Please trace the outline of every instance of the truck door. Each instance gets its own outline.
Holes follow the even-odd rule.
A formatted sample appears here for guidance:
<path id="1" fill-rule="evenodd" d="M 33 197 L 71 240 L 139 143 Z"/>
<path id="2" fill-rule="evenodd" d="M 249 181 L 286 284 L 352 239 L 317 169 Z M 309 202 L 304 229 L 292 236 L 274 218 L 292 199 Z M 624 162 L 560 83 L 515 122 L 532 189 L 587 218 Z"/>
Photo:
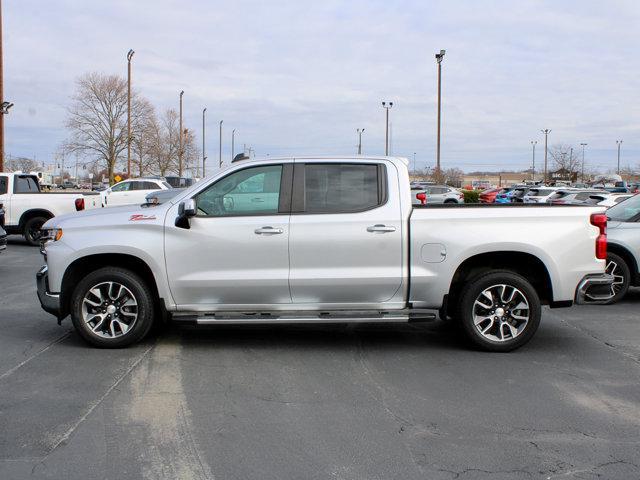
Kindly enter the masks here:
<path id="1" fill-rule="evenodd" d="M 396 173 L 388 175 L 387 168 L 395 168 L 392 164 L 378 163 L 355 163 L 333 161 L 318 163 L 295 163 L 289 248 L 290 254 L 290 286 L 293 303 L 302 304 L 331 304 L 352 308 L 357 304 L 367 305 L 384 303 L 392 299 L 402 284 L 402 230 L 400 196 L 397 183 L 389 182 L 387 178 L 397 178 Z"/>
<path id="2" fill-rule="evenodd" d="M 292 164 L 266 164 L 237 170 L 208 186 L 196 195 L 197 215 L 191 218 L 189 230 L 174 226 L 178 205 L 172 207 L 167 214 L 165 226 L 165 251 L 168 279 L 175 302 L 183 308 L 204 311 L 222 306 L 253 306 L 291 303 L 288 281 L 289 267 L 289 216 L 293 170 Z M 261 202 L 253 202 L 253 198 L 261 198 Z"/>

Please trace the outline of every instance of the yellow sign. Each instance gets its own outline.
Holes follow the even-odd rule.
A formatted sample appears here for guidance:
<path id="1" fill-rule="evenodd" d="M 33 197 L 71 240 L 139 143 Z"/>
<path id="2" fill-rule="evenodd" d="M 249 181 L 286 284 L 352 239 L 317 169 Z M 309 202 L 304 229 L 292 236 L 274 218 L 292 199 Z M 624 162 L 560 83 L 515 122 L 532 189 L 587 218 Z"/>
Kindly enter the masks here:
<path id="1" fill-rule="evenodd" d="M 119 175 L 116 175 L 114 178 L 114 179 L 116 182 L 120 182 L 122 179 L 123 178 Z"/>

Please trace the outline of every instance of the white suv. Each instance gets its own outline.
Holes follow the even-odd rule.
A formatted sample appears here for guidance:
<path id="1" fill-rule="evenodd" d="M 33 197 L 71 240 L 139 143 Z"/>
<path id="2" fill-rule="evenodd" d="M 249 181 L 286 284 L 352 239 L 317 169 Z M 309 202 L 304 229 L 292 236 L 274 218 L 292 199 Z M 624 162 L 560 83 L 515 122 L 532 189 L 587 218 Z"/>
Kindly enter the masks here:
<path id="1" fill-rule="evenodd" d="M 154 191 L 172 189 L 171 185 L 161 178 L 136 178 L 122 181 L 101 192 L 102 207 L 107 207 L 134 204 L 144 204 L 146 195 Z"/>

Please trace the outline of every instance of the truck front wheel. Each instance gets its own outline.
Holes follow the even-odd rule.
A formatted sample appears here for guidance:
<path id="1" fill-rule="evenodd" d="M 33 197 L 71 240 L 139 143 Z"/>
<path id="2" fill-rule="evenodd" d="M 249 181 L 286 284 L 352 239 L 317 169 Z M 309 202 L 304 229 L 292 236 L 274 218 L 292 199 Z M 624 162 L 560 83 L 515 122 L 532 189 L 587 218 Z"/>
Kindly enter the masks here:
<path id="1" fill-rule="evenodd" d="M 40 242 L 41 236 L 41 230 L 44 223 L 49 219 L 41 216 L 36 216 L 38 217 L 33 217 L 26 221 L 24 225 L 23 235 L 28 244 L 34 246 L 38 246 Z"/>
<path id="2" fill-rule="evenodd" d="M 520 347 L 530 340 L 539 326 L 541 315 L 541 304 L 537 293 L 530 283 L 523 277 L 510 271 L 497 271 L 476 277 L 464 286 L 457 317 L 467 338 L 476 346 L 486 351 L 507 352 Z"/>
<path id="3" fill-rule="evenodd" d="M 146 283 L 136 274 L 126 269 L 114 267 L 105 267 L 88 274 L 78 283 L 71 297 L 71 311 L 72 321 L 77 332 L 84 340 L 94 346 L 102 348 L 116 348 L 128 346 L 141 340 L 147 335 L 153 324 L 153 295 Z"/>

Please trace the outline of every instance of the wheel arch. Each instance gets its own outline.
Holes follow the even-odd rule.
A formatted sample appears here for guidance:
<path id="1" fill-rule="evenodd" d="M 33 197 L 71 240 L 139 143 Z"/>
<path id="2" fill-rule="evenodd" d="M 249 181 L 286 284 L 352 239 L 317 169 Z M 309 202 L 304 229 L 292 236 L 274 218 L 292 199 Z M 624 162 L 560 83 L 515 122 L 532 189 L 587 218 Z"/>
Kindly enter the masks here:
<path id="1" fill-rule="evenodd" d="M 476 254 L 464 260 L 457 268 L 452 278 L 446 300 L 447 305 L 455 305 L 459 298 L 459 293 L 467 281 L 490 270 L 507 270 L 525 277 L 531 284 L 540 298 L 542 304 L 553 304 L 553 285 L 549 271 L 541 259 L 530 253 L 515 251 L 495 251 Z"/>
<path id="2" fill-rule="evenodd" d="M 131 271 L 140 276 L 150 287 L 156 304 L 160 306 L 164 310 L 164 303 L 160 295 L 158 285 L 152 270 L 148 264 L 143 260 L 133 255 L 122 253 L 99 253 L 83 256 L 73 261 L 66 269 L 62 279 L 60 298 L 61 315 L 62 319 L 70 313 L 70 305 L 74 287 L 82 278 L 91 272 L 104 267 L 120 267 Z"/>
<path id="3" fill-rule="evenodd" d="M 49 219 L 54 217 L 54 214 L 48 210 L 40 208 L 36 209 L 30 209 L 22 213 L 18 223 L 20 231 L 23 231 L 25 226 L 26 222 L 32 218 L 40 216 L 45 217 Z"/>

